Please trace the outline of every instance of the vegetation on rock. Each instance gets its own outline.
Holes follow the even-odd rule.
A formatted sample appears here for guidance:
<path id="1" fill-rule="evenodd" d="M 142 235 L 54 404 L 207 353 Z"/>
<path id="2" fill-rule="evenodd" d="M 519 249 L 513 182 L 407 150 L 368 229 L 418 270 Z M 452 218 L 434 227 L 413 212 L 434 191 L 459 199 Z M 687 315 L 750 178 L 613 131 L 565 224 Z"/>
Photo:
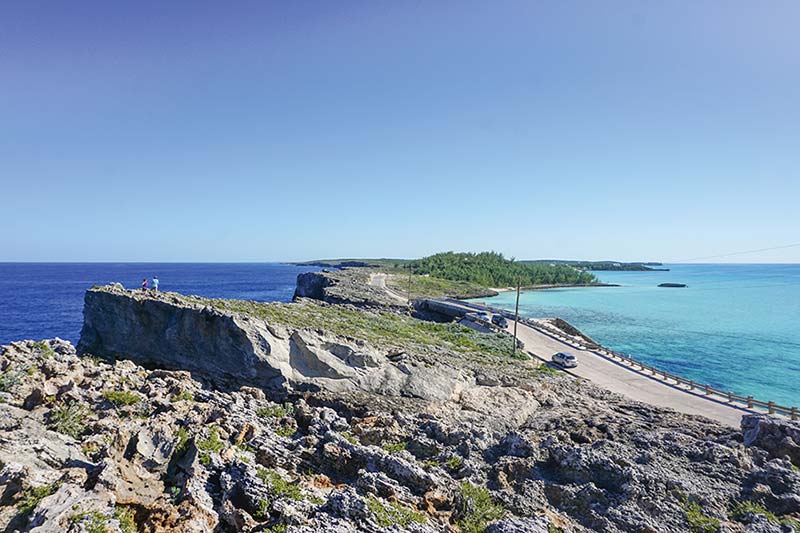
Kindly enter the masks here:
<path id="1" fill-rule="evenodd" d="M 272 323 L 295 327 L 321 330 L 345 337 L 364 341 L 383 348 L 410 349 L 420 353 L 440 354 L 446 350 L 481 358 L 489 356 L 508 358 L 512 340 L 509 334 L 487 334 L 453 323 L 437 323 L 424 321 L 396 313 L 367 311 L 344 306 L 320 305 L 308 302 L 289 304 L 256 302 L 236 300 L 208 299 L 192 296 L 182 297 L 188 302 L 215 307 L 225 311 L 240 313 L 260 318 Z"/>
<path id="2" fill-rule="evenodd" d="M 113 391 L 106 391 L 102 396 L 117 407 L 129 406 L 137 404 L 142 400 L 141 396 L 133 392 L 127 391 L 120 391 L 117 390 Z"/>
<path id="3" fill-rule="evenodd" d="M 463 533 L 482 533 L 488 523 L 498 520 L 504 516 L 506 512 L 504 508 L 500 505 L 496 504 L 492 501 L 491 493 L 485 488 L 476 486 L 466 481 L 459 484 L 458 491 L 461 499 L 460 512 L 461 517 L 458 521 L 459 527 Z"/>
<path id="4" fill-rule="evenodd" d="M 77 439 L 86 429 L 86 425 L 89 414 L 89 410 L 84 406 L 75 401 L 59 403 L 49 414 L 49 427 L 58 432 L 72 437 Z"/>
<path id="5" fill-rule="evenodd" d="M 367 508 L 374 514 L 376 521 L 380 527 L 387 528 L 394 526 L 406 527 L 412 523 L 423 523 L 426 521 L 424 515 L 420 513 L 407 508 L 396 502 L 383 503 L 375 497 L 370 495 L 366 499 Z"/>

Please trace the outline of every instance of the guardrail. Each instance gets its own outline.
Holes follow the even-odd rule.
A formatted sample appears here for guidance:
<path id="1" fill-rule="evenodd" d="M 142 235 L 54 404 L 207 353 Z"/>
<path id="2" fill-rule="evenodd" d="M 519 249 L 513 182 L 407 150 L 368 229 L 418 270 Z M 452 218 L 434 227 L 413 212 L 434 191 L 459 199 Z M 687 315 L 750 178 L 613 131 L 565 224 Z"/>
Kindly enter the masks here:
<path id="1" fill-rule="evenodd" d="M 750 409 L 756 408 L 765 409 L 771 415 L 778 414 L 790 417 L 793 420 L 800 420 L 800 409 L 795 406 L 790 407 L 779 405 L 772 401 L 764 401 L 756 399 L 752 396 L 742 396 L 732 392 L 715 388 L 708 384 L 702 384 L 675 374 L 664 371 L 621 353 L 606 348 L 599 345 L 593 345 L 578 337 L 569 335 L 554 326 L 527 318 L 520 317 L 519 322 L 529 326 L 577 348 L 587 350 L 604 357 L 608 357 L 628 363 L 634 368 L 639 367 L 640 371 L 651 372 L 654 377 L 661 377 L 668 382 L 672 380 L 675 384 L 687 386 L 690 391 L 697 391 L 709 396 L 718 396 L 730 403 L 738 402 L 743 404 Z M 473 309 L 484 310 L 503 315 L 508 319 L 514 320 L 514 314 L 507 310 L 485 305 L 462 301 L 453 301 L 453 302 Z"/>

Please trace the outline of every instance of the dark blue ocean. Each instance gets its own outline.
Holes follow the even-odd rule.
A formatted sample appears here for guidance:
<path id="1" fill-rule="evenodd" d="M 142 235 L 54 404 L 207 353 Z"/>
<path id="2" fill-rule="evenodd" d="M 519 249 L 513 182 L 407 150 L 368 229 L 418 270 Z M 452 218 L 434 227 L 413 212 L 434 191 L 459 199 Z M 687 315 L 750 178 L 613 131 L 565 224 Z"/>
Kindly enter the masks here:
<path id="1" fill-rule="evenodd" d="M 292 300 L 297 274 L 320 269 L 316 267 L 305 267 L 275 263 L 231 264 L 209 263 L 184 263 L 0 263 L 0 345 L 23 339 L 38 339 L 58 337 L 77 343 L 82 323 L 83 299 L 85 290 L 94 285 L 102 285 L 112 282 L 120 282 L 127 288 L 139 288 L 143 278 L 159 277 L 161 290 L 210 297 L 220 297 L 270 302 L 275 301 L 287 302 Z"/>

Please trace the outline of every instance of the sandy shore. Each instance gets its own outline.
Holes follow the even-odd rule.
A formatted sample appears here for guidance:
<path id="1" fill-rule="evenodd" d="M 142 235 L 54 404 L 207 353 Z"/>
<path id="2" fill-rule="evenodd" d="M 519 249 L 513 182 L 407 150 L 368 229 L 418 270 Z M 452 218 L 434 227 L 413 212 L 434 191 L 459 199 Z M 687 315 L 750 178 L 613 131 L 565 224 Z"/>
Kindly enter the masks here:
<path id="1" fill-rule="evenodd" d="M 596 283 L 592 284 L 560 284 L 538 285 L 521 287 L 520 291 L 530 291 L 554 289 L 560 288 L 601 287 L 620 287 L 620 284 L 602 283 Z M 495 288 L 493 287 L 488 289 L 499 293 L 506 292 L 516 291 L 516 287 Z"/>

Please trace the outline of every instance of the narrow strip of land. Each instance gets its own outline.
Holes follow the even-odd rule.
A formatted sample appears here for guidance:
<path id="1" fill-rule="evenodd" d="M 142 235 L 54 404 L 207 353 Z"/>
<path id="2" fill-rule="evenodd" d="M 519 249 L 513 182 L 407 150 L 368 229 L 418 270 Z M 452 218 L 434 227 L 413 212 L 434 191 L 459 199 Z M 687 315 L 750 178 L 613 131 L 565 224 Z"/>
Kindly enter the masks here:
<path id="1" fill-rule="evenodd" d="M 587 379 L 613 392 L 622 394 L 631 399 L 662 407 L 670 408 L 683 413 L 704 416 L 729 426 L 738 428 L 743 414 L 762 412 L 734 402 L 728 402 L 717 396 L 709 396 L 699 389 L 691 390 L 672 381 L 668 381 L 626 363 L 584 348 L 577 342 L 572 343 L 561 339 L 550 333 L 544 328 L 537 328 L 519 321 L 517 328 L 517 336 L 524 344 L 524 350 L 544 362 L 549 362 L 552 355 L 558 352 L 571 352 L 578 358 L 578 367 L 567 370 L 570 374 Z M 427 300 L 438 312 L 472 312 L 484 306 L 453 300 Z M 514 323 L 511 319 L 506 328 L 509 333 L 513 333 Z"/>
<path id="2" fill-rule="evenodd" d="M 575 355 L 578 361 L 578 367 L 567 370 L 570 374 L 590 380 L 596 384 L 635 400 L 658 406 L 671 408 L 682 413 L 704 416 L 729 426 L 738 428 L 743 414 L 759 412 L 740 405 L 727 402 L 720 398 L 707 396 L 701 391 L 689 391 L 684 387 L 653 376 L 648 372 L 639 370 L 630 365 L 603 356 L 591 351 L 579 348 L 520 322 L 517 328 L 518 338 L 524 343 L 526 351 L 545 361 L 549 361 L 552 355 L 558 352 L 569 352 Z M 513 320 L 508 327 L 509 332 L 513 332 Z"/>

